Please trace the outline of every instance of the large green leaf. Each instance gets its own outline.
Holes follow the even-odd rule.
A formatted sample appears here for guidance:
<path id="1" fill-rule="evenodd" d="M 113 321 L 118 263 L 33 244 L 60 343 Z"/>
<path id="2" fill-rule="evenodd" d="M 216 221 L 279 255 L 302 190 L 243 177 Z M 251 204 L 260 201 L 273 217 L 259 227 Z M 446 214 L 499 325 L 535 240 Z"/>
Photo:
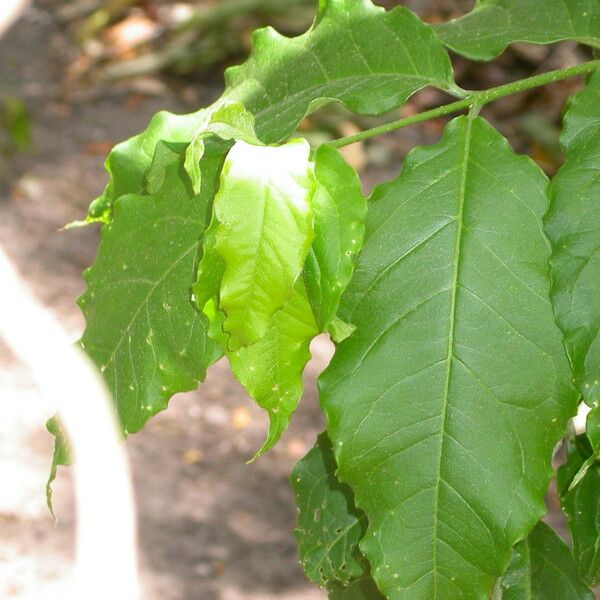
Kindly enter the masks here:
<path id="1" fill-rule="evenodd" d="M 223 160 L 222 155 L 207 156 L 203 162 L 202 192 L 197 196 L 193 193 L 183 167 L 185 149 L 159 144 L 156 167 L 161 174 L 153 178 L 159 189 L 152 195 L 123 195 L 114 205 L 113 221 L 104 225 L 96 262 L 84 275 L 89 288 L 78 300 L 87 322 L 81 344 L 103 373 L 114 399 L 124 432 L 138 431 L 152 415 L 165 408 L 169 397 L 175 393 L 193 389 L 204 376 L 206 368 L 220 354 L 215 344 L 207 338 L 205 319 L 191 302 L 191 288 L 194 281 L 200 244 Z"/>
<path id="2" fill-rule="evenodd" d="M 573 541 L 575 559 L 582 578 L 591 585 L 597 585 L 600 581 L 600 463 L 594 459 L 595 452 L 586 436 L 581 435 L 569 442 L 567 462 L 560 467 L 557 475 L 559 494 L 563 510 L 567 516 L 567 520 Z M 581 478 L 572 488 L 574 478 L 583 471 L 583 467 L 589 461 L 590 463 Z"/>
<path id="3" fill-rule="evenodd" d="M 319 382 L 341 480 L 353 487 L 358 505 L 368 514 L 370 526 L 361 546 L 371 564 L 378 587 L 391 599 L 416 600 L 487 599 L 494 581 L 509 563 L 512 545 L 525 536 L 545 511 L 543 497 L 552 474 L 551 455 L 577 405 L 568 365 L 549 299 L 548 261 L 550 250 L 541 225 L 547 205 L 547 179 L 531 159 L 515 156 L 505 140 L 481 118 L 461 117 L 450 123 L 441 143 L 411 152 L 398 179 L 375 190 L 368 215 L 366 241 L 353 279 L 342 302 L 341 317 L 357 326 L 356 333 L 339 345 L 331 365 Z"/>
<path id="4" fill-rule="evenodd" d="M 339 151 L 329 146 L 321 146 L 317 152 L 315 166 L 317 185 L 313 199 L 313 206 L 315 214 L 315 237 L 306 262 L 304 275 L 312 308 L 321 330 L 326 330 L 336 316 L 341 296 L 351 279 L 354 269 L 354 257 L 362 246 L 364 235 L 364 222 L 367 209 L 366 200 L 361 191 L 361 183 L 356 173 L 344 160 Z"/>
<path id="5" fill-rule="evenodd" d="M 567 40 L 573 40 L 596 47 L 600 47 L 600 3 L 596 0 L 478 0 L 474 9 L 463 17 L 434 26 L 444 44 L 454 51 L 469 58 L 477 60 L 490 60 L 497 56 L 510 44 L 518 41 L 539 44 L 544 44 Z"/>
<path id="6" fill-rule="evenodd" d="M 558 323 L 563 332 L 575 375 L 575 382 L 589 405 L 600 403 L 600 113 L 600 70 L 592 76 L 586 88 L 574 97 L 566 114 L 561 141 L 566 155 L 566 162 L 552 182 L 550 208 L 546 220 L 546 231 L 553 245 L 551 268 L 553 280 L 552 296 Z"/>
<path id="7" fill-rule="evenodd" d="M 580 579 L 570 550 L 563 540 L 545 523 L 541 522 L 532 530 L 527 539 L 516 545 L 511 562 L 501 582 L 500 593 L 495 596 L 494 600 L 594 600 L 595 596 Z"/>
<path id="8" fill-rule="evenodd" d="M 245 64 L 229 69 L 226 73 L 227 88 L 223 96 L 210 107 L 188 115 L 180 116 L 162 112 L 155 116 L 145 131 L 115 147 L 105 163 L 111 179 L 102 196 L 93 203 L 88 216 L 89 220 L 109 220 L 112 203 L 123 194 L 143 192 L 145 174 L 151 162 L 157 141 L 189 142 L 194 138 L 199 139 L 214 115 L 225 105 L 241 103 L 254 115 L 259 138 L 268 143 L 282 140 L 291 135 L 306 114 L 331 101 L 340 101 L 353 111 L 365 114 L 379 114 L 401 105 L 411 94 L 428 85 L 450 90 L 454 88 L 451 65 L 447 53 L 431 29 L 404 7 L 388 12 L 366 0 L 320 0 L 318 14 L 311 29 L 303 35 L 295 38 L 286 38 L 268 27 L 254 33 L 252 54 Z M 241 130 L 247 132 L 247 120 L 241 119 Z M 236 123 L 228 120 L 229 134 Z M 198 150 L 195 143 L 192 153 Z"/>
<path id="9" fill-rule="evenodd" d="M 299 527 L 296 531 L 302 563 L 308 578 L 320 584 L 326 583 L 330 600 L 372 600 L 382 598 L 367 570 L 369 565 L 358 549 L 358 541 L 364 533 L 366 526 L 360 522 L 367 516 L 355 506 L 354 495 L 349 487 L 339 483 L 335 475 L 336 465 L 330 442 L 325 434 L 321 434 L 315 447 L 297 465 L 291 478 L 299 510 Z M 594 596 L 581 580 L 569 549 L 551 528 L 540 521 L 525 540 L 520 542 L 514 548 L 509 566 L 494 588 L 493 600 L 592 600 Z M 350 578 L 342 567 L 346 564 L 353 564 L 358 575 Z M 596 529 L 593 525 L 588 538 L 593 539 Z M 344 532 L 341 538 L 333 534 L 335 530 Z M 327 569 L 318 570 L 324 562 Z M 331 577 L 324 582 L 324 575 Z"/>
<path id="10" fill-rule="evenodd" d="M 367 521 L 364 512 L 356 508 L 352 491 L 347 485 L 339 483 L 335 475 L 336 465 L 331 444 L 325 432 L 318 437 L 317 444 L 295 467 L 291 476 L 291 482 L 299 511 L 297 527 L 295 533 L 299 548 L 300 558 L 307 578 L 321 586 L 337 582 L 344 588 L 354 579 L 361 578 L 367 574 L 368 565 L 357 545 L 366 531 Z"/>
<path id="11" fill-rule="evenodd" d="M 313 166 L 309 159 L 310 147 L 306 140 L 298 139 L 278 147 L 259 147 L 240 141 L 236 143 L 227 156 L 223 170 L 220 189 L 214 200 L 214 216 L 217 221 L 214 250 L 222 257 L 224 266 L 220 290 L 220 307 L 225 314 L 224 331 L 229 334 L 229 347 L 233 350 L 254 343 L 266 333 L 271 317 L 289 300 L 296 281 L 300 275 L 314 236 L 314 215 L 311 202 L 315 187 Z"/>

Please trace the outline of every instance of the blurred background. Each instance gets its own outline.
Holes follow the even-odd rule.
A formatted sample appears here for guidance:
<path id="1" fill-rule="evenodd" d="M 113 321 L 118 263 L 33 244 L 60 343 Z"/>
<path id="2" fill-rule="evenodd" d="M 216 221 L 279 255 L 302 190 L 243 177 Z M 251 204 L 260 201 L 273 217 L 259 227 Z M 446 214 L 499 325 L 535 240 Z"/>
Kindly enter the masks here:
<path id="1" fill-rule="evenodd" d="M 251 30 L 268 23 L 290 36 L 304 32 L 313 18 L 317 0 L 35 0 L 0 41 L 0 241 L 38 297 L 58 317 L 76 341 L 84 326 L 74 300 L 83 290 L 81 271 L 93 262 L 98 239 L 97 226 L 60 232 L 62 225 L 82 217 L 90 201 L 100 193 L 106 181 L 102 160 L 114 144 L 140 131 L 158 109 L 187 113 L 211 102 L 221 94 L 223 68 L 241 61 L 249 50 Z M 293 465 L 311 447 L 323 425 L 316 396 L 315 378 L 328 362 L 332 350 L 324 338 L 313 343 L 314 358 L 305 373 L 306 394 L 290 428 L 276 448 L 251 466 L 244 463 L 262 443 L 268 421 L 231 377 L 223 361 L 214 366 L 199 391 L 174 398 L 169 409 L 128 441 L 138 502 L 144 600 L 319 600 L 326 595 L 306 582 L 297 561 L 294 538 L 295 510 L 287 479 Z M 0 599 L 40 600 L 61 586 L 73 555 L 73 504 L 71 471 L 62 468 L 55 486 L 56 526 L 45 506 L 44 487 L 51 458 L 52 440 L 42 427 L 46 416 L 28 411 L 37 393 L 30 374 L 0 342 Z M 530 153 L 550 175 L 562 161 L 558 140 L 560 116 L 565 100 L 582 82 L 570 80 L 494 103 L 483 112 L 511 141 L 517 151 Z M 585 60 L 587 51 L 568 43 L 547 47 L 516 45 L 491 64 L 480 65 L 453 58 L 459 85 L 472 89 L 488 87 Z M 416 145 L 437 141 L 445 123 L 440 119 L 344 149 L 347 158 L 361 173 L 367 189 L 398 174 L 405 153 Z M 301 124 L 302 133 L 316 143 L 430 108 L 448 100 L 442 93 L 425 89 L 400 110 L 377 119 L 352 116 L 339 106 L 326 108 Z M 473 0 L 388 0 L 382 6 L 406 5 L 430 23 L 457 16 L 472 8 Z M 565 533 L 554 495 L 549 494 L 550 521 Z"/>

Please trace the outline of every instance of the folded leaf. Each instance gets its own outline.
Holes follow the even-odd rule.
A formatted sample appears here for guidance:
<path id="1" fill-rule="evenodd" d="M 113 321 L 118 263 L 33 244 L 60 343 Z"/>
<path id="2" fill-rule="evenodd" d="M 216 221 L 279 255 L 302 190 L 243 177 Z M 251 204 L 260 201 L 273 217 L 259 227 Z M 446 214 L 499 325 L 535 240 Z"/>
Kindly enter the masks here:
<path id="1" fill-rule="evenodd" d="M 338 583 L 343 587 L 347 586 L 352 580 L 366 576 L 368 571 L 368 564 L 359 549 L 358 544 L 366 530 L 367 522 L 365 513 L 355 507 L 353 494 L 349 486 L 339 483 L 335 475 L 336 465 L 331 445 L 326 433 L 321 433 L 315 446 L 295 467 L 291 476 L 291 482 L 299 511 L 297 527 L 294 532 L 299 546 L 300 559 L 306 575 L 313 582 L 321 586 Z"/>
<path id="2" fill-rule="evenodd" d="M 372 567 L 373 576 L 382 593 L 393 600 L 454 600 L 459 597 L 487 600 L 495 579 L 505 571 L 514 543 L 523 538 L 545 512 L 543 498 L 551 477 L 551 455 L 577 405 L 567 361 L 549 300 L 548 245 L 541 226 L 547 206 L 547 179 L 530 159 L 516 156 L 502 137 L 482 119 L 469 116 L 452 121 L 439 145 L 414 150 L 407 158 L 399 179 L 376 189 L 368 212 L 366 240 L 354 277 L 342 301 L 340 316 L 358 329 L 338 346 L 334 359 L 320 381 L 321 398 L 342 481 L 354 488 L 357 505 L 368 514 L 369 528 L 361 546 Z"/>
<path id="3" fill-rule="evenodd" d="M 314 179 L 313 166 L 309 159 L 310 147 L 305 140 L 298 139 L 279 147 L 262 147 L 250 145 L 242 141 L 237 142 L 228 154 L 223 170 L 220 189 L 214 200 L 214 216 L 218 222 L 214 250 L 223 258 L 224 268 L 220 290 L 220 307 L 225 315 L 223 330 L 230 335 L 229 348 L 233 350 L 252 344 L 265 335 L 271 318 L 290 298 L 296 281 L 300 275 L 314 236 L 314 216 L 312 206 Z"/>
<path id="4" fill-rule="evenodd" d="M 120 197 L 127 194 L 141 194 L 145 192 L 145 179 L 154 157 L 157 145 L 161 141 L 166 141 L 172 143 L 189 143 L 192 135 L 206 120 L 208 112 L 205 108 L 197 112 L 187 115 L 175 115 L 166 111 L 162 111 L 154 115 L 145 131 L 115 146 L 111 151 L 105 163 L 105 167 L 109 174 L 109 182 L 101 196 L 92 202 L 89 209 L 87 218 L 88 222 L 106 222 L 110 221 L 113 203 Z"/>
<path id="5" fill-rule="evenodd" d="M 600 512 L 600 463 L 594 459 L 594 450 L 585 435 L 581 435 L 569 442 L 566 463 L 559 468 L 557 478 L 559 495 L 563 511 L 567 516 L 567 521 L 573 542 L 575 560 L 581 577 L 590 585 L 596 585 L 600 583 L 600 523 L 598 519 Z M 579 482 L 573 487 L 574 476 L 581 473 L 586 461 L 590 462 Z"/>
<path id="6" fill-rule="evenodd" d="M 249 144 L 262 145 L 261 141 L 256 136 L 254 129 L 254 116 L 247 111 L 240 102 L 233 103 L 225 103 L 221 106 L 217 103 L 205 111 L 206 119 L 198 129 L 194 132 L 189 146 L 186 152 L 185 166 L 191 180 L 195 192 L 199 193 L 201 186 L 201 172 L 200 163 L 205 151 L 206 140 L 213 134 L 224 140 L 242 140 Z"/>
<path id="7" fill-rule="evenodd" d="M 215 191 L 223 159 L 221 155 L 206 157 L 202 164 L 203 172 L 201 195 L 194 195 L 183 171 L 185 147 L 177 148 L 159 144 L 161 158 L 156 167 L 162 174 L 155 179 L 163 183 L 153 195 L 124 195 L 115 203 L 112 222 L 104 225 L 96 262 L 85 274 L 88 288 L 78 301 L 87 322 L 81 344 L 103 373 L 114 399 L 124 432 L 136 432 L 153 415 L 166 407 L 168 400 L 174 393 L 193 389 L 204 376 L 206 368 L 220 355 L 219 348 L 206 336 L 206 322 L 191 300 L 191 288 L 195 278 L 200 242 L 206 225 L 210 203 Z"/>
<path id="8" fill-rule="evenodd" d="M 315 316 L 322 331 L 329 327 L 337 313 L 341 296 L 351 279 L 354 269 L 354 257 L 362 246 L 364 235 L 364 224 L 367 208 L 366 201 L 361 190 L 361 183 L 355 171 L 348 165 L 337 150 L 328 146 L 321 146 L 317 152 L 315 163 L 315 173 L 317 184 L 312 202 L 315 215 L 315 237 L 306 261 L 304 277 Z"/>
<path id="9" fill-rule="evenodd" d="M 600 402 L 600 115 L 600 70 L 591 77 L 586 88 L 574 97 L 564 119 L 564 128 L 561 140 L 566 156 L 565 164 L 552 181 L 550 209 L 546 218 L 546 230 L 553 247 L 551 270 L 553 281 L 552 298 L 558 323 L 563 332 L 575 375 L 575 382 L 587 403 L 591 406 Z"/>
<path id="10" fill-rule="evenodd" d="M 572 40 L 598 48 L 600 44 L 600 3 L 596 0 L 478 0 L 474 9 L 463 17 L 435 26 L 436 32 L 444 44 L 457 53 L 475 60 L 490 60 L 497 56 L 510 44 L 517 42 L 528 42 L 536 44 L 546 44 L 566 40 Z"/>
<path id="11" fill-rule="evenodd" d="M 511 562 L 501 582 L 501 591 L 493 600 L 594 600 L 595 596 L 580 579 L 569 548 L 563 540 L 545 523 L 541 522 L 532 530 L 527 539 L 516 545 Z"/>
<path id="12" fill-rule="evenodd" d="M 315 236 L 303 277 L 296 282 L 291 297 L 270 319 L 263 335 L 256 342 L 236 350 L 227 350 L 233 373 L 259 405 L 270 413 L 270 426 L 267 438 L 255 458 L 273 446 L 286 428 L 302 394 L 302 372 L 310 357 L 309 344 L 317 334 L 331 326 L 337 339 L 347 334 L 350 326 L 335 318 L 341 295 L 352 275 L 354 254 L 362 246 L 366 205 L 356 173 L 345 162 L 336 149 L 323 147 L 316 154 L 315 177 L 316 190 L 311 199 L 314 216 Z M 226 174 L 216 201 L 212 221 L 204 237 L 203 253 L 194 290 L 195 301 L 211 322 L 209 335 L 226 348 L 230 346 L 227 333 L 224 329 L 223 290 L 221 284 L 225 271 L 225 262 L 217 250 L 218 232 L 222 229 L 219 218 L 219 201 L 231 202 L 231 172 L 225 169 Z M 263 225 L 266 230 L 274 229 L 266 213 Z M 242 226 L 249 222 L 243 218 L 240 222 L 240 238 L 246 243 Z M 290 241 L 290 235 L 284 235 L 280 243 L 283 249 Z M 264 161 L 281 174 L 282 170 L 271 162 Z M 263 270 L 270 278 L 273 273 L 273 267 Z M 286 233 L 281 226 L 274 228 L 276 233 Z M 244 195 L 239 204 L 248 198 Z M 281 250 L 277 258 L 284 255 Z"/>

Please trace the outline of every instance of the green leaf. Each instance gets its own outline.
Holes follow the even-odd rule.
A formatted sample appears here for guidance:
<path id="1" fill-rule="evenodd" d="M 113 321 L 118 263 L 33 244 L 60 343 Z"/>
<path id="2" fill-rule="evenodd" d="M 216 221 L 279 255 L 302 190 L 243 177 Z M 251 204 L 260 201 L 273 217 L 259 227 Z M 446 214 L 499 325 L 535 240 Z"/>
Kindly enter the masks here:
<path id="1" fill-rule="evenodd" d="M 154 158 L 157 145 L 162 141 L 173 143 L 188 143 L 192 135 L 204 122 L 206 118 L 206 108 L 188 115 L 174 115 L 166 111 L 159 112 L 151 120 L 145 131 L 115 146 L 106 160 L 105 167 L 109 174 L 109 182 L 101 196 L 91 203 L 88 213 L 87 222 L 109 222 L 111 217 L 113 203 L 122 196 L 128 194 L 140 194 L 145 192 L 145 178 Z"/>
<path id="2" fill-rule="evenodd" d="M 594 600 L 595 596 L 580 579 L 570 550 L 563 540 L 545 523 L 540 522 L 532 531 L 526 540 L 516 545 L 511 562 L 501 582 L 501 592 L 498 596 L 498 600 Z"/>
<path id="3" fill-rule="evenodd" d="M 315 236 L 303 278 L 297 280 L 292 296 L 270 319 L 263 336 L 251 345 L 227 352 L 233 373 L 259 405 L 269 412 L 270 426 L 267 438 L 255 458 L 273 446 L 286 428 L 302 394 L 302 372 L 310 357 L 309 346 L 314 336 L 331 326 L 337 339 L 348 334 L 353 328 L 335 317 L 340 297 L 352 276 L 354 253 L 362 246 L 366 202 L 361 192 L 358 176 L 344 161 L 339 152 L 331 148 L 322 148 L 317 152 L 315 170 L 316 190 L 311 200 L 315 221 Z M 229 347 L 227 334 L 224 330 L 223 291 L 221 284 L 225 271 L 225 262 L 217 251 L 217 240 L 220 230 L 218 209 L 219 201 L 232 202 L 232 210 L 244 202 L 236 202 L 229 190 L 233 187 L 237 194 L 241 189 L 226 168 L 211 224 L 204 237 L 203 253 L 194 290 L 197 305 L 206 314 L 211 324 L 208 334 L 223 346 Z M 282 227 L 273 227 L 267 213 L 263 227 L 278 234 L 285 232 Z M 243 226 L 249 222 L 245 217 L 240 222 L 240 238 L 245 243 Z M 290 235 L 286 235 L 278 242 L 283 249 L 290 243 Z M 262 269 L 270 278 L 274 268 Z M 309 303 L 307 286 L 313 293 Z M 273 160 L 260 162 L 273 165 Z M 285 172 L 278 167 L 277 174 Z M 259 253 L 250 253 L 255 258 Z"/>
<path id="4" fill-rule="evenodd" d="M 596 0 L 478 0 L 474 9 L 463 17 L 435 26 L 436 32 L 444 44 L 458 54 L 477 60 L 491 60 L 500 54 L 508 45 L 518 41 L 539 44 L 545 44 L 568 40 L 573 40 L 596 47 L 600 47 L 600 3 Z"/>
<path id="5" fill-rule="evenodd" d="M 194 196 L 185 174 L 183 165 L 185 149 L 160 145 L 160 158 L 155 165 L 161 174 L 154 179 L 163 183 L 153 195 L 124 195 L 115 203 L 112 221 L 103 227 L 97 259 L 85 275 L 88 287 L 79 302 L 87 323 L 81 344 L 103 373 L 113 397 L 125 433 L 138 431 L 150 417 L 166 407 L 168 400 L 173 393 L 194 389 L 207 368 L 221 353 L 206 335 L 206 321 L 191 301 L 191 289 L 195 276 L 200 243 L 206 224 L 210 202 L 214 195 L 223 159 L 222 155 L 207 156 L 203 162 L 202 193 Z"/>
<path id="6" fill-rule="evenodd" d="M 254 129 L 254 116 L 246 110 L 242 104 L 235 102 L 225 104 L 219 107 L 217 102 L 213 110 L 206 110 L 206 119 L 200 128 L 194 133 L 186 153 L 185 167 L 190 177 L 195 192 L 199 193 L 201 189 L 201 172 L 200 163 L 205 151 L 206 139 L 213 134 L 224 140 L 242 140 L 249 144 L 262 145 L 261 141 L 256 136 Z"/>
<path id="7" fill-rule="evenodd" d="M 570 491 L 578 485 L 585 476 L 587 472 L 600 458 L 600 407 L 597 406 L 588 413 L 586 424 L 586 435 L 591 445 L 591 453 L 581 465 L 577 473 L 573 476 L 567 491 Z"/>
<path id="8" fill-rule="evenodd" d="M 320 332 L 314 319 L 303 282 L 299 281 L 296 285 L 292 296 L 282 309 L 274 314 L 264 336 L 252 345 L 227 353 L 233 373 L 259 405 L 269 412 L 270 424 L 267 439 L 254 458 L 258 457 L 272 447 L 279 439 L 287 427 L 291 416 L 296 409 L 303 391 L 302 376 L 304 368 L 311 356 L 309 348 L 311 340 Z"/>
<path id="9" fill-rule="evenodd" d="M 594 459 L 594 452 L 588 439 L 584 434 L 569 441 L 567 453 L 567 462 L 559 468 L 557 476 L 558 489 L 562 507 L 566 515 L 573 542 L 575 559 L 581 576 L 588 584 L 593 585 L 600 583 L 600 524 L 598 517 L 600 510 L 600 463 Z M 584 465 L 589 461 L 591 461 L 577 485 L 573 487 L 572 483 L 577 474 L 582 473 Z"/>
<path id="10" fill-rule="evenodd" d="M 586 88 L 574 97 L 564 119 L 564 128 L 561 140 L 566 156 L 566 162 L 552 182 L 550 207 L 546 220 L 546 230 L 553 246 L 551 269 L 553 281 L 552 297 L 558 324 L 563 332 L 575 375 L 575 382 L 590 407 L 600 401 L 600 168 L 600 75 L 600 70 L 592 76 Z"/>
<path id="11" fill-rule="evenodd" d="M 543 497 L 551 478 L 551 456 L 577 406 L 567 361 L 549 300 L 548 243 L 542 231 L 542 218 L 547 206 L 547 179 L 531 159 L 516 156 L 502 137 L 482 119 L 469 116 L 451 121 L 440 144 L 410 152 L 399 179 L 375 189 L 368 213 L 365 244 L 352 281 L 342 301 L 340 317 L 356 326 L 356 332 L 339 345 L 331 364 L 320 380 L 321 398 L 337 460 L 339 479 L 354 488 L 357 505 L 367 513 L 370 525 L 361 547 L 369 560 L 379 589 L 392 600 L 454 600 L 458 597 L 487 599 L 495 579 L 503 573 L 515 542 L 523 538 L 545 512 Z"/>
<path id="12" fill-rule="evenodd" d="M 220 291 L 220 306 L 226 317 L 222 327 L 230 336 L 229 349 L 235 350 L 253 343 L 265 335 L 271 318 L 290 298 L 295 283 L 300 275 L 314 236 L 314 217 L 311 200 L 315 189 L 313 167 L 309 159 L 310 147 L 304 139 L 298 139 L 279 147 L 265 147 L 253 146 L 241 141 L 237 142 L 228 154 L 223 170 L 220 189 L 214 200 L 214 216 L 218 222 L 214 249 L 223 259 L 224 267 Z"/>
<path id="13" fill-rule="evenodd" d="M 373 580 L 370 576 L 363 576 L 349 582 L 347 586 L 337 583 L 332 583 L 327 586 L 329 600 L 385 600 L 377 588 Z"/>
<path id="14" fill-rule="evenodd" d="M 341 295 L 352 278 L 355 256 L 362 246 L 364 235 L 364 224 L 367 208 L 366 201 L 361 190 L 361 183 L 354 169 L 347 165 L 339 151 L 329 146 L 321 146 L 316 154 L 315 171 L 317 185 L 313 199 L 313 206 L 315 214 L 315 237 L 306 262 L 304 275 L 312 308 L 321 330 L 327 330 L 337 313 Z"/>
<path id="15" fill-rule="evenodd" d="M 320 0 L 319 12 L 311 29 L 303 35 L 295 38 L 287 38 L 268 28 L 254 32 L 252 53 L 247 62 L 226 72 L 226 92 L 216 103 L 189 115 L 179 116 L 164 112 L 157 114 L 144 132 L 116 146 L 111 152 L 106 163 L 110 181 L 102 196 L 92 203 L 87 220 L 109 221 L 112 203 L 123 194 L 144 192 L 144 179 L 159 140 L 189 143 L 222 106 L 240 102 L 254 116 L 258 139 L 268 143 L 281 141 L 293 133 L 305 115 L 332 101 L 343 102 L 349 109 L 362 114 L 380 114 L 403 104 L 411 94 L 429 85 L 452 91 L 454 87 L 450 60 L 442 45 L 431 29 L 404 7 L 388 12 L 366 0 Z M 190 152 L 191 163 L 203 153 L 199 141 Z"/>
<path id="16" fill-rule="evenodd" d="M 600 456 L 600 406 L 596 406 L 591 409 L 587 417 L 586 428 L 586 434 L 594 452 Z"/>
<path id="17" fill-rule="evenodd" d="M 52 484 L 56 478 L 58 466 L 68 466 L 73 463 L 70 450 L 68 437 L 58 417 L 57 416 L 48 420 L 46 427 L 50 434 L 54 435 L 54 448 L 50 473 L 46 485 L 46 498 L 47 506 L 53 516 L 54 514 L 52 504 Z"/>
<path id="18" fill-rule="evenodd" d="M 305 35 L 289 39 L 269 27 L 254 32 L 252 56 L 244 65 L 226 71 L 227 90 L 224 97 L 242 102 L 256 118 L 256 130 L 259 138 L 268 143 L 277 142 L 291 135 L 305 115 L 333 100 L 341 102 L 354 112 L 365 114 L 380 114 L 403 104 L 410 95 L 429 84 L 444 89 L 453 89 L 452 70 L 448 56 L 433 31 L 408 10 L 402 7 L 386 12 L 368 0 L 319 0 L 319 11 L 314 24 Z"/>
<path id="19" fill-rule="evenodd" d="M 365 576 L 368 570 L 368 565 L 357 545 L 366 531 L 367 522 L 365 513 L 355 507 L 352 490 L 346 485 L 338 482 L 335 475 L 336 465 L 331 445 L 326 433 L 318 435 L 317 443 L 304 458 L 297 463 L 291 475 L 292 486 L 299 511 L 297 527 L 294 532 L 299 546 L 300 559 L 307 577 L 321 587 L 338 581 L 344 588 L 351 580 Z"/>

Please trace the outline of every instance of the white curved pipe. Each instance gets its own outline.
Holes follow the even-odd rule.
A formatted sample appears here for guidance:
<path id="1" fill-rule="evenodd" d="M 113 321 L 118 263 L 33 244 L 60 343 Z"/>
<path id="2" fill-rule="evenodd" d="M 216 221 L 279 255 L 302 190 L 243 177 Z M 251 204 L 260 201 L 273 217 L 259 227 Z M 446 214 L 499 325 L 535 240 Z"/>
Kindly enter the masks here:
<path id="1" fill-rule="evenodd" d="M 77 600 L 135 600 L 138 596 L 138 581 L 135 512 L 129 467 L 118 434 L 111 401 L 96 369 L 79 349 L 73 345 L 57 322 L 28 293 L 5 254 L 0 247 L 0 334 L 19 357 L 31 367 L 45 400 L 56 407 L 72 443 L 75 462 L 75 485 L 77 505 L 77 554 L 73 587 L 59 597 Z"/>
<path id="2" fill-rule="evenodd" d="M 0 36 L 11 26 L 28 3 L 28 0 L 2 0 L 2 5 L 0 8 Z"/>

